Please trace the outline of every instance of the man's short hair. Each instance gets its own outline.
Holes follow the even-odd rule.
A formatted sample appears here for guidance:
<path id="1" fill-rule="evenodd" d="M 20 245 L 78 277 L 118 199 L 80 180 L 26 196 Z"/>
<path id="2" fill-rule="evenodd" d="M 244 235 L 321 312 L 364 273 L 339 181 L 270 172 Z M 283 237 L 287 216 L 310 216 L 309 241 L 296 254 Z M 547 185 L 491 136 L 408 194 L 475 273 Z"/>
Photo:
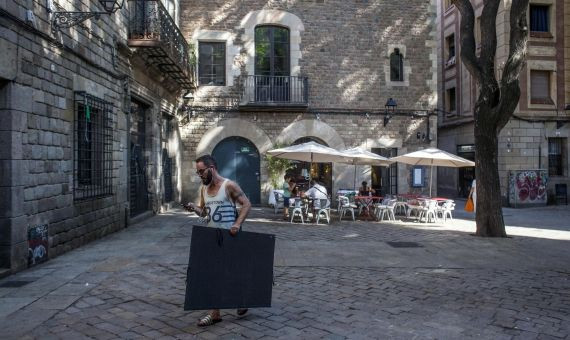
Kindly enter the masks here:
<path id="1" fill-rule="evenodd" d="M 311 187 L 312 186 L 316 184 L 318 182 L 314 179 L 311 179 L 310 182 Z"/>
<path id="2" fill-rule="evenodd" d="M 365 181 L 363 181 L 362 184 L 362 186 L 367 186 L 367 182 Z"/>
<path id="3" fill-rule="evenodd" d="M 197 163 L 201 162 L 207 167 L 212 167 L 216 169 L 217 169 L 217 163 L 215 159 L 215 158 L 208 154 L 199 157 L 194 161 Z"/>

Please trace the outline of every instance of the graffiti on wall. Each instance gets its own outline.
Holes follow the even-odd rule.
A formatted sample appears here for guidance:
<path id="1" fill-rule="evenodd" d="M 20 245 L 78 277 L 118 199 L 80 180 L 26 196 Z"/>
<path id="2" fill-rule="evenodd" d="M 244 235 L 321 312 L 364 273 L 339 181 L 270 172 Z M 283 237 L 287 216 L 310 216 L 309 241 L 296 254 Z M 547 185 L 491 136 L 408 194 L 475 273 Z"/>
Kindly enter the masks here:
<path id="1" fill-rule="evenodd" d="M 509 201 L 511 205 L 540 204 L 546 204 L 547 200 L 546 187 L 548 178 L 547 177 L 547 170 L 519 170 L 515 171 L 511 171 L 509 179 Z"/>
<path id="2" fill-rule="evenodd" d="M 31 227 L 28 231 L 28 243 L 29 247 L 28 258 L 28 265 L 31 266 L 45 261 L 48 259 L 48 255 L 47 251 L 49 247 L 48 238 L 48 224 Z"/>

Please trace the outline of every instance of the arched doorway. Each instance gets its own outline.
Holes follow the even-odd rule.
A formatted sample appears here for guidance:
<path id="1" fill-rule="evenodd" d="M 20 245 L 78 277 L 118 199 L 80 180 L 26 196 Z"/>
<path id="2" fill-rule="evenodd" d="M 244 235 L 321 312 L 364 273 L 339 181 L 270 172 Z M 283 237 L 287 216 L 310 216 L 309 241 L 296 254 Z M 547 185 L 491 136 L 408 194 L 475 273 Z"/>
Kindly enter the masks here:
<path id="1" fill-rule="evenodd" d="M 313 163 L 311 168 L 311 163 L 298 161 L 293 161 L 294 168 L 288 171 L 296 180 L 299 187 L 303 190 L 307 190 L 309 186 L 309 180 L 313 178 L 320 182 L 327 190 L 328 194 L 332 194 L 332 163 Z M 300 138 L 294 141 L 291 145 L 296 145 L 312 141 L 325 146 L 329 146 L 324 141 L 316 137 L 309 136 Z"/>
<path id="2" fill-rule="evenodd" d="M 246 138 L 235 136 L 224 139 L 217 144 L 211 155 L 216 159 L 220 175 L 238 183 L 252 204 L 260 204 L 260 159 L 258 150 L 254 144 Z"/>

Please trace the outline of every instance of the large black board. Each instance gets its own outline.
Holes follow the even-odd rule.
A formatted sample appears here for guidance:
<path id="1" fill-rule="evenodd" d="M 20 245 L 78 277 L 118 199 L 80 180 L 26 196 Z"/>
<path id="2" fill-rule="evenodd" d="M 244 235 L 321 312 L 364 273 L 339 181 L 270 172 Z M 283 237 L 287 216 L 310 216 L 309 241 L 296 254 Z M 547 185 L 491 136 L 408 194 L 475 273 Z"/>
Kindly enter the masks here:
<path id="1" fill-rule="evenodd" d="M 267 234 L 240 231 L 236 236 L 231 236 L 228 230 L 194 225 L 192 233 L 184 310 L 222 309 L 260 307 L 271 307 L 275 235 Z"/>

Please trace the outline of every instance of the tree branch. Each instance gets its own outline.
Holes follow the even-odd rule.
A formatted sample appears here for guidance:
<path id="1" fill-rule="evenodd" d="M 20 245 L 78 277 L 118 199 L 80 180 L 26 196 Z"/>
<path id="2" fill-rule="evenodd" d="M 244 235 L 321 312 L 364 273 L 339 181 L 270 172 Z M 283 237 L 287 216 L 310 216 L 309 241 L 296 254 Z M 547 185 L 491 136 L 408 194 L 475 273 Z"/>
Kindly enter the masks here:
<path id="1" fill-rule="evenodd" d="M 528 29 L 526 17 L 529 0 L 513 0 L 510 9 L 510 30 L 509 53 L 502 75 L 500 88 L 501 92 L 501 98 L 498 107 L 496 119 L 497 123 L 498 132 L 505 126 L 517 105 L 520 97 L 519 76 L 521 71 L 525 64 L 527 51 Z"/>
<path id="2" fill-rule="evenodd" d="M 452 0 L 452 2 L 458 9 L 461 15 L 460 36 L 461 56 L 461 60 L 471 74 L 480 85 L 481 82 L 481 66 L 479 60 L 476 56 L 475 50 L 474 21 L 474 11 L 470 1 L 468 0 Z"/>

